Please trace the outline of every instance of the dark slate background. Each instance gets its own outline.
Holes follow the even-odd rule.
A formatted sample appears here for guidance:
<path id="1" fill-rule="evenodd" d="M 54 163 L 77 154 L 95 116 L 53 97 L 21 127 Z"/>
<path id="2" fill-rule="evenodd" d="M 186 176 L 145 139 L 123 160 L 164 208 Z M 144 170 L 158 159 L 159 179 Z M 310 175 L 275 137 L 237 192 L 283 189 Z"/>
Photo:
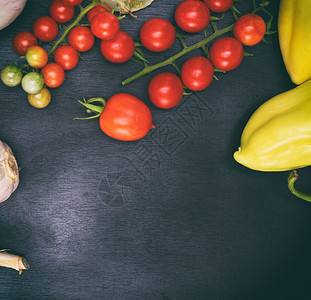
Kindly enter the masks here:
<path id="1" fill-rule="evenodd" d="M 98 39 L 93 49 L 86 53 L 75 69 L 67 72 L 65 83 L 52 91 L 52 103 L 42 111 L 30 106 L 21 87 L 9 88 L 0 83 L 0 138 L 12 147 L 20 167 L 20 185 L 10 199 L 0 205 L 0 247 L 25 255 L 32 268 L 19 276 L 15 270 L 0 268 L 0 299 L 193 299 L 311 299 L 311 258 L 311 205 L 291 195 L 286 186 L 287 173 L 263 173 L 250 170 L 236 163 L 232 155 L 239 145 L 240 137 L 245 124 L 257 107 L 272 97 L 293 87 L 284 67 L 276 35 L 267 37 L 272 42 L 245 48 L 255 57 L 246 57 L 237 70 L 218 76 L 207 90 L 186 97 L 175 109 L 164 111 L 153 107 L 147 96 L 147 84 L 156 73 L 175 70 L 169 67 L 158 70 L 122 88 L 121 81 L 140 70 L 141 66 L 133 61 L 118 66 L 105 61 L 100 52 Z M 97 120 L 81 121 L 72 118 L 86 115 L 77 99 L 101 96 L 107 99 L 117 92 L 128 92 L 142 99 L 151 109 L 156 127 L 142 140 L 134 142 L 122 142 L 111 139 L 100 131 Z M 0 69 L 14 60 L 21 61 L 11 47 L 12 37 L 20 30 L 31 30 L 32 24 L 37 17 L 48 14 L 49 1 L 29 0 L 23 12 L 14 23 L 0 33 Z M 137 13 L 137 18 L 126 17 L 121 23 L 121 28 L 136 38 L 143 22 L 152 17 L 162 17 L 173 21 L 174 10 L 179 1 L 156 0 L 151 6 Z M 145 51 L 146 57 L 153 63 L 176 53 L 181 47 L 177 41 L 171 49 L 159 55 Z M 309 192 L 311 171 L 307 168 L 300 171 L 297 187 Z M 275 16 L 272 29 L 276 29 L 276 23 L 279 1 L 271 1 L 270 10 Z M 250 12 L 251 0 L 235 4 L 243 12 Z M 186 35 L 188 45 L 199 40 L 203 34 Z M 233 21 L 228 12 L 225 19 L 217 25 L 221 28 Z M 180 67 L 186 56 L 177 61 Z M 187 56 L 203 53 L 196 51 Z"/>

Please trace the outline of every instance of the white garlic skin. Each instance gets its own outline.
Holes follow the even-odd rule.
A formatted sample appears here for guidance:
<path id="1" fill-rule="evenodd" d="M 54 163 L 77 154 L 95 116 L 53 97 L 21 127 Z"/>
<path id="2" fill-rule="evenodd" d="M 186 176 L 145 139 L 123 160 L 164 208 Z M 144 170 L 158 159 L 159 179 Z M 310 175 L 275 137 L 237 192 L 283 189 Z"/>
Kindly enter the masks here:
<path id="1" fill-rule="evenodd" d="M 0 0 L 0 30 L 8 26 L 9 25 L 17 18 L 24 8 L 25 4 L 26 4 L 27 0 Z"/>
<path id="2" fill-rule="evenodd" d="M 0 141 L 0 203 L 8 199 L 10 196 L 16 189 L 19 183 L 19 172 L 17 163 L 12 151 L 10 147 L 4 142 Z"/>

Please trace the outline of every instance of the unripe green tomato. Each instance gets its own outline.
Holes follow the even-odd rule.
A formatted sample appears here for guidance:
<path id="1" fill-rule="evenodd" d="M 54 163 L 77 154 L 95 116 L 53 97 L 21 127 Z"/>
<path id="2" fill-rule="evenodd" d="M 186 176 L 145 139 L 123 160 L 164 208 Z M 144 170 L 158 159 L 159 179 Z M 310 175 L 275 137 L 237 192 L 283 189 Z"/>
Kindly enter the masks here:
<path id="1" fill-rule="evenodd" d="M 30 72 L 23 77 L 22 82 L 22 87 L 25 92 L 29 94 L 36 94 L 41 91 L 44 85 L 44 80 L 42 75 L 36 72 Z"/>
<path id="2" fill-rule="evenodd" d="M 1 72 L 1 79 L 4 84 L 10 87 L 14 87 L 18 85 L 19 85 L 22 79 L 22 71 L 18 66 L 14 65 L 8 65 L 4 67 Z"/>
<path id="3" fill-rule="evenodd" d="M 45 87 L 38 93 L 36 94 L 28 94 L 28 100 L 31 105 L 36 108 L 44 108 L 49 105 L 49 104 L 51 100 L 51 94 L 49 90 Z"/>

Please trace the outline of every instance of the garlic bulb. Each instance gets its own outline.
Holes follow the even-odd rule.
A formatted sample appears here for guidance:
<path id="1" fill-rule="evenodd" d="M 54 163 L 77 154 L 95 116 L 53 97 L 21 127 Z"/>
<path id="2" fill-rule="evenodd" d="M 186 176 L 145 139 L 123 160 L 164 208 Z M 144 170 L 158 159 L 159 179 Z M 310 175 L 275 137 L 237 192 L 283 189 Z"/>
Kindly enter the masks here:
<path id="1" fill-rule="evenodd" d="M 27 1 L 28 0 L 0 0 L 0 30 L 6 27 L 14 21 L 22 11 Z"/>
<path id="2" fill-rule="evenodd" d="M 16 189 L 19 183 L 19 175 L 18 166 L 16 160 L 10 147 L 4 142 L 0 141 L 0 202 L 7 200 L 10 196 Z"/>

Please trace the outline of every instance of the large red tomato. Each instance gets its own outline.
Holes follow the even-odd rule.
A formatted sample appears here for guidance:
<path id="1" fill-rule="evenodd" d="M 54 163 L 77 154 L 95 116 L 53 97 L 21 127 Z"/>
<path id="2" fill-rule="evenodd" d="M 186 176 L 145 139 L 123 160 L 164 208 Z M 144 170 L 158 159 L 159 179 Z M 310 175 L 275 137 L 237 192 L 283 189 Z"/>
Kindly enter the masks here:
<path id="1" fill-rule="evenodd" d="M 40 40 L 46 42 L 47 42 L 51 41 L 55 39 L 58 33 L 58 26 L 55 20 L 52 18 L 48 16 L 42 16 L 38 18 L 34 21 L 33 28 L 33 32 L 36 37 Z"/>
<path id="2" fill-rule="evenodd" d="M 146 135 L 154 126 L 152 123 L 152 115 L 150 110 L 146 104 L 136 97 L 132 95 L 124 93 L 120 93 L 111 97 L 108 101 L 100 117 L 99 122 L 102 131 L 112 138 L 124 141 L 131 141 L 140 139 Z"/>
<path id="3" fill-rule="evenodd" d="M 211 11 L 218 13 L 221 13 L 226 11 L 231 8 L 234 2 L 234 0 L 204 0 L 204 1 Z"/>
<path id="4" fill-rule="evenodd" d="M 266 30 L 266 25 L 263 19 L 259 16 L 255 14 L 246 14 L 238 19 L 234 25 L 233 30 L 234 35 L 237 39 L 241 41 L 241 43 L 248 46 L 252 46 L 258 44 L 263 38 L 265 34 Z"/>
<path id="5" fill-rule="evenodd" d="M 102 40 L 100 46 L 101 51 L 104 57 L 109 61 L 113 63 L 122 63 L 127 61 L 133 56 L 135 49 L 135 45 L 133 40 L 131 36 L 125 32 L 123 31 L 119 31 L 116 36 L 112 39 L 108 40 Z"/>
<path id="6" fill-rule="evenodd" d="M 14 51 L 20 55 L 25 55 L 26 53 L 27 48 L 31 46 L 37 45 L 38 43 L 37 39 L 33 33 L 26 31 L 20 31 L 22 32 L 18 32 L 14 37 L 12 42 Z"/>
<path id="7" fill-rule="evenodd" d="M 157 52 L 161 52 L 166 50 L 170 48 L 173 44 L 175 40 L 175 30 L 172 24 L 168 21 L 164 19 L 160 18 L 152 18 L 145 22 L 142 26 L 140 30 L 140 40 L 144 47 L 151 51 Z"/>
<path id="8" fill-rule="evenodd" d="M 191 90 L 200 91 L 208 87 L 211 83 L 213 79 L 214 73 L 213 65 L 209 60 L 204 57 L 200 56 L 195 56 L 188 59 L 183 65 L 181 71 L 181 79 L 185 86 Z"/>
<path id="9" fill-rule="evenodd" d="M 175 20 L 178 26 L 183 30 L 187 32 L 194 33 L 201 31 L 206 28 L 209 23 L 210 19 L 210 13 L 209 9 L 206 4 L 200 1 L 194 0 L 187 0 L 189 1 L 184 1 L 180 3 L 177 7 L 175 11 Z"/>
<path id="10" fill-rule="evenodd" d="M 75 9 L 73 6 L 68 6 L 63 4 L 62 0 L 52 0 L 50 4 L 49 11 L 52 18 L 56 21 L 60 23 L 65 23 L 71 20 L 74 15 Z"/>
<path id="11" fill-rule="evenodd" d="M 70 70 L 74 68 L 77 64 L 79 60 L 79 57 L 77 51 L 72 47 L 68 45 L 63 45 L 59 47 L 58 47 L 55 52 L 54 55 L 54 61 L 60 65 L 64 70 Z"/>
<path id="12" fill-rule="evenodd" d="M 58 87 L 59 86 L 64 82 L 65 78 L 65 73 L 62 67 L 56 63 L 48 63 L 43 69 L 42 67 L 41 73 L 44 77 L 44 84 L 49 87 L 54 88 Z"/>
<path id="13" fill-rule="evenodd" d="M 83 52 L 90 50 L 93 47 L 95 40 L 94 36 L 89 28 L 82 26 L 77 26 L 71 30 L 68 36 L 68 41 L 71 46 L 78 51 Z"/>
<path id="14" fill-rule="evenodd" d="M 151 80 L 148 86 L 148 95 L 151 102 L 156 106 L 160 108 L 167 109 L 174 107 L 179 104 L 182 99 L 183 95 L 183 86 L 182 82 L 178 76 L 172 73 L 168 72 L 164 72 L 157 75 Z"/>
<path id="15" fill-rule="evenodd" d="M 236 39 L 232 37 L 223 37 L 214 42 L 210 49 L 209 56 L 212 63 L 215 67 L 221 70 L 226 71 L 230 71 L 234 69 L 239 66 L 242 61 L 244 54 L 244 50 L 241 42 Z"/>

